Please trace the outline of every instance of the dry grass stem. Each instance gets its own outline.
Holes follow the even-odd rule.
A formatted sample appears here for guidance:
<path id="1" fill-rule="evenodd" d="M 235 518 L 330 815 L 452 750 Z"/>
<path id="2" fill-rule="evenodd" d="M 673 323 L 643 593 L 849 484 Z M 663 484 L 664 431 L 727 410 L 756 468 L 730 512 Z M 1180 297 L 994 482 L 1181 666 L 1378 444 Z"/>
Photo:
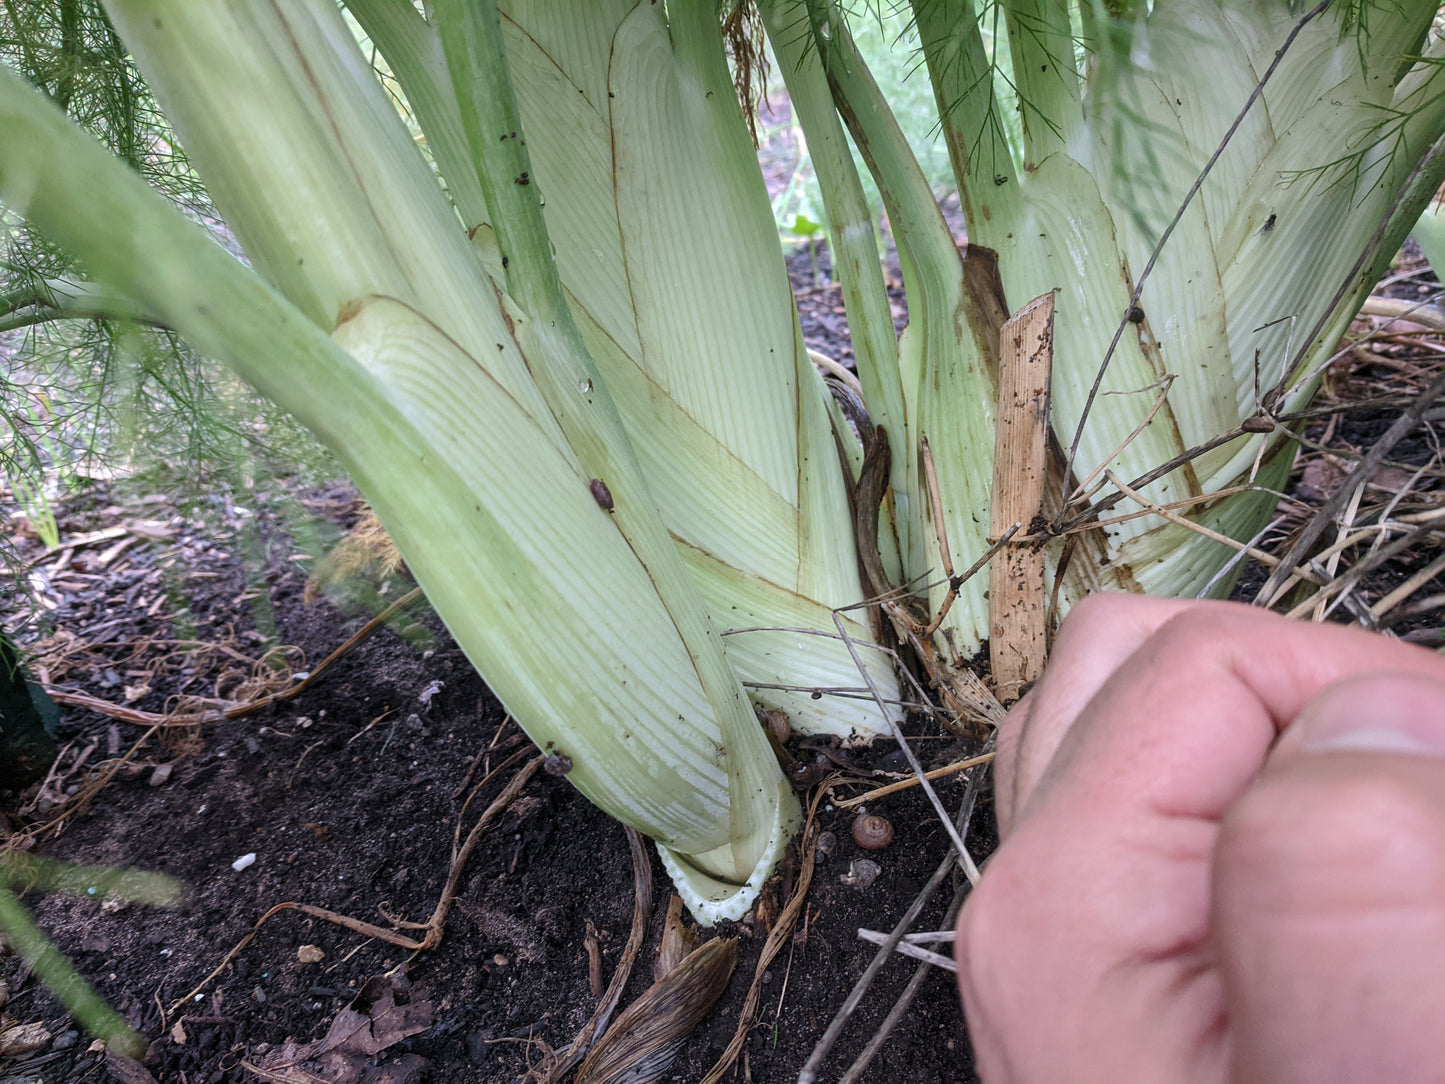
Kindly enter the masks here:
<path id="1" fill-rule="evenodd" d="M 1159 382 L 1160 392 L 1144 419 L 1123 439 L 1115 449 L 1105 456 L 1091 474 L 1081 481 L 1075 489 L 1068 497 L 1066 503 L 1072 505 L 1086 499 L 1096 492 L 1098 487 L 1090 488 L 1108 468 L 1140 435 L 1151 422 L 1165 403 L 1175 377 L 1171 374 L 1166 376 Z"/>
<path id="2" fill-rule="evenodd" d="M 833 800 L 834 804 L 842 808 L 854 808 L 886 796 L 918 785 L 918 780 L 912 776 L 893 783 L 869 790 L 863 794 L 847 799 L 840 799 L 835 796 Z M 993 760 L 995 753 L 989 752 L 923 773 L 930 782 Z"/>
<path id="3" fill-rule="evenodd" d="M 951 973 L 956 972 L 956 966 L 952 958 L 938 953 L 921 948 L 916 944 L 904 939 L 895 943 L 892 951 L 897 954 L 918 960 Z M 888 943 L 890 935 L 880 932 L 860 928 L 857 932 L 858 939 L 877 945 L 883 945 Z"/>

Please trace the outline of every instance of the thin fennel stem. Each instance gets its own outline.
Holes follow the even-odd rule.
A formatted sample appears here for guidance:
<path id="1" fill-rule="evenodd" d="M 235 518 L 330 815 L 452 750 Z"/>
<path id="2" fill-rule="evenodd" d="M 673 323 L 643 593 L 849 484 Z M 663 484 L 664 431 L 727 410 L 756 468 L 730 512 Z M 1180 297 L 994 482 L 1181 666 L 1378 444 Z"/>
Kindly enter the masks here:
<path id="1" fill-rule="evenodd" d="M 1073 121 L 1080 118 L 1080 90 L 1067 0 L 1013 0 L 1008 5 L 1008 35 L 1014 82 L 1023 130 L 1025 168 L 1035 165 L 1049 154 L 1064 147 Z"/>
<path id="2" fill-rule="evenodd" d="M 796 120 L 802 128 L 823 197 L 834 269 L 839 276 L 857 367 L 871 421 L 887 428 L 891 453 L 890 485 L 896 494 L 907 492 L 910 457 L 907 453 L 905 409 L 896 338 L 869 206 L 848 145 L 847 135 L 835 109 L 813 37 L 806 28 L 807 11 L 801 0 L 767 0 L 759 5 L 789 93 Z M 907 517 L 895 517 L 896 544 L 901 554 L 908 554 Z"/>
<path id="3" fill-rule="evenodd" d="M 566 328 L 573 326 L 550 245 L 517 104 L 507 68 L 496 0 L 477 4 L 457 0 L 437 0 L 433 13 L 442 41 L 462 121 L 501 256 L 508 291 L 533 319 Z"/>
<path id="4" fill-rule="evenodd" d="M 991 218 L 1010 219 L 1018 200 L 1019 182 L 1008 147 L 993 75 L 993 66 L 986 53 L 972 0 L 913 0 L 911 4 L 939 112 L 939 121 L 959 190 L 966 221 L 970 224 Z"/>
<path id="5" fill-rule="evenodd" d="M 346 6 L 368 36 L 378 46 L 397 79 L 405 89 L 407 100 L 426 138 L 427 145 L 447 183 L 448 193 L 469 229 L 485 220 L 487 203 L 472 164 L 471 153 L 438 34 L 408 0 L 347 0 Z"/>

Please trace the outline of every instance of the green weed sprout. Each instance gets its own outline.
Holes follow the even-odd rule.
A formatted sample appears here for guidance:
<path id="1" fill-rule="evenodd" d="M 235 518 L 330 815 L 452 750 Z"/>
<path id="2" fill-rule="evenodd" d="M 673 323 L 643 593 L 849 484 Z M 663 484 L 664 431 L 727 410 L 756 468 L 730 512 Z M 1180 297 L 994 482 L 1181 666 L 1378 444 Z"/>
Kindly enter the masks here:
<path id="1" fill-rule="evenodd" d="M 148 1041 L 123 1021 L 39 928 L 16 894 L 31 889 L 165 906 L 175 905 L 184 890 L 179 882 L 162 875 L 101 867 L 78 866 L 14 852 L 0 856 L 0 930 L 6 941 L 82 1026 L 116 1052 L 138 1059 L 144 1055 Z"/>

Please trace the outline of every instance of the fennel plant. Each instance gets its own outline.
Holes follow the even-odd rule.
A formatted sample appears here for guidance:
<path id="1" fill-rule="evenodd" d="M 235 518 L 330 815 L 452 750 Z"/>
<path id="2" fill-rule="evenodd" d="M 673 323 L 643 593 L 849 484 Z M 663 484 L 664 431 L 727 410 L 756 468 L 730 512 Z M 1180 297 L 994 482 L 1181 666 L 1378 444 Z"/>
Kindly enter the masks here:
<path id="1" fill-rule="evenodd" d="M 1441 48 L 1431 3 L 1129 2 L 915 0 L 911 8 L 971 242 L 960 254 L 916 159 L 832 0 L 761 0 L 758 6 L 819 177 L 866 403 L 839 408 L 803 348 L 768 199 L 734 89 L 721 10 L 713 0 L 346 1 L 346 7 L 384 57 L 426 144 L 423 155 L 337 7 L 326 0 L 108 0 L 105 9 L 250 263 L 243 266 L 9 68 L 0 71 L 0 200 L 79 261 L 99 307 L 170 330 L 235 371 L 313 430 L 357 480 L 461 646 L 531 737 L 572 759 L 571 780 L 598 805 L 655 839 L 680 891 L 703 922 L 743 913 L 797 821 L 797 804 L 753 716 L 753 703 L 787 711 L 799 728 L 859 737 L 888 731 L 903 700 L 874 615 L 850 605 L 886 592 L 891 629 L 924 654 L 945 693 L 977 686 L 966 667 L 989 631 L 988 576 L 954 577 L 998 542 L 990 514 L 1004 319 L 1044 294 L 1053 297 L 1051 463 L 1042 504 L 1017 524 L 1062 604 L 1104 587 L 1178 594 L 1217 588 L 1230 546 L 1187 531 L 1182 520 L 1239 540 L 1255 533 L 1292 461 L 1291 432 L 1270 419 L 1306 400 L 1339 334 L 1445 174 Z M 903 267 L 910 325 L 895 335 L 855 148 L 881 195 Z"/>

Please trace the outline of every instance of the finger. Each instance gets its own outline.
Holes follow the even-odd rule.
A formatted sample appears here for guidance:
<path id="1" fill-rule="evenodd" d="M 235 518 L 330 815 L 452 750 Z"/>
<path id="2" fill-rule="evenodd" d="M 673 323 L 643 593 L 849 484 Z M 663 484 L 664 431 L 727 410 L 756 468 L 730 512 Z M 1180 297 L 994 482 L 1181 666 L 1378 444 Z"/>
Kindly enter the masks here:
<path id="1" fill-rule="evenodd" d="M 1097 1079 L 1179 1079 L 1178 1065 L 1189 1063 L 1195 1079 L 1220 1079 L 1227 1059 L 1221 983 L 1209 938 L 1211 862 L 1223 813 L 1255 777 L 1280 729 L 1323 689 L 1342 678 L 1386 668 L 1445 681 L 1445 664 L 1426 651 L 1349 629 L 1302 625 L 1247 607 L 1216 605 L 1183 608 L 1116 669 L 1064 734 L 1032 793 L 1020 806 L 1011 836 L 994 856 L 962 911 L 956 945 L 961 987 L 982 1065 L 1021 1070 L 1016 1079 L 1057 1079 L 1079 1049 L 1125 1051 L 1132 1063 Z M 1009 1033 L 1019 1020 L 1030 1021 L 1022 1035 Z M 1031 1021 L 1050 1020 L 1042 1034 Z M 1003 1057 L 1024 1061 L 1005 1067 Z"/>
<path id="2" fill-rule="evenodd" d="M 998 904 L 995 927 L 1012 918 L 1031 929 L 1026 945 L 999 945 L 1024 955 L 1035 972 L 1086 989 L 1143 970 L 1150 961 L 1183 959 L 1207 949 L 1210 862 L 1222 816 L 1258 773 L 1279 731 L 1330 683 L 1376 670 L 1392 669 L 1445 681 L 1445 663 L 1426 650 L 1340 626 L 1303 625 L 1248 607 L 1216 604 L 1183 609 L 1120 666 L 1067 731 L 1033 791 L 1017 809 L 1011 836 L 994 856 L 980 886 L 977 918 L 987 917 L 989 896 Z M 1188 1013 L 1171 1034 L 1178 1048 L 1188 1047 Z"/>
<path id="3" fill-rule="evenodd" d="M 1187 609 L 1210 604 L 1125 594 L 1094 595 L 1075 606 L 1059 631 L 1048 666 L 1032 691 L 1013 708 L 999 732 L 997 758 L 995 764 L 996 807 L 1001 835 L 1010 829 L 1016 808 L 1027 799 L 1067 731 L 1091 699 L 1120 666 L 1165 623 Z"/>
<path id="4" fill-rule="evenodd" d="M 1269 1082 L 1439 1079 L 1445 1060 L 1445 974 L 1439 966 L 1445 955 L 1445 681 L 1385 674 L 1334 685 L 1312 702 L 1271 756 L 1265 770 L 1226 815 L 1215 852 L 1213 932 L 1233 1028 L 1232 1054 L 1237 1080 Z"/>
<path id="5" fill-rule="evenodd" d="M 1067 729 L 1033 788 L 1015 812 L 1050 801 L 1072 821 L 1082 817 L 1102 827 L 1140 824 L 1140 816 L 1193 817 L 1215 822 L 1256 773 L 1280 730 L 1329 684 L 1373 671 L 1394 669 L 1424 677 L 1445 678 L 1445 662 L 1428 650 L 1351 628 L 1294 623 L 1264 611 L 1231 604 L 1197 604 L 1180 611 L 1120 666 L 1090 701 L 1080 723 Z"/>

